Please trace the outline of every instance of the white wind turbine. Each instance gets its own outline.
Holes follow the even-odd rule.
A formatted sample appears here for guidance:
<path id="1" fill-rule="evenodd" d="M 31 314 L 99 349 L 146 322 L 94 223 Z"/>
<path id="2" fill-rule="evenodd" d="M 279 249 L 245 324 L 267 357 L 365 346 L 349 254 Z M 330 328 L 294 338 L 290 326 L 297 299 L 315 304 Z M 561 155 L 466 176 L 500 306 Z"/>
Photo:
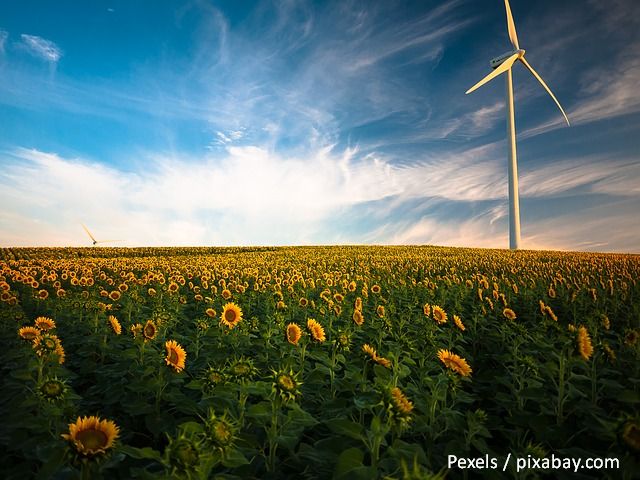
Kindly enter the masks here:
<path id="1" fill-rule="evenodd" d="M 512 14 L 508 0 L 504 0 L 506 11 L 508 34 L 514 50 L 501 55 L 491 60 L 490 65 L 494 70 L 468 90 L 466 94 L 470 93 L 499 75 L 506 72 L 507 129 L 509 146 L 509 162 L 508 166 L 509 180 L 509 203 L 510 249 L 518 249 L 520 245 L 520 224 L 516 142 L 512 77 L 512 67 L 516 61 L 520 61 L 533 75 L 552 98 L 562 113 L 569 126 L 569 121 L 559 102 L 541 77 L 525 59 L 525 50 L 520 49 Z"/>
<path id="2" fill-rule="evenodd" d="M 85 225 L 81 223 L 82 226 L 91 239 L 92 241 L 92 245 L 95 246 L 98 244 L 104 243 L 119 242 L 123 240 L 107 240 L 97 241 Z"/>

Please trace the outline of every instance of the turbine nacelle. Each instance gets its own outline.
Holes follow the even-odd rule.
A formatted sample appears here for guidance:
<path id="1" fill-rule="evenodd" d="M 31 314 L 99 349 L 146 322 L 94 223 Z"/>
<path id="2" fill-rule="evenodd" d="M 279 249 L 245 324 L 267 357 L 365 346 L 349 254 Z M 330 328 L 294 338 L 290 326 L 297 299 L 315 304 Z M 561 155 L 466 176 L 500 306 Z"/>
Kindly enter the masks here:
<path id="1" fill-rule="evenodd" d="M 515 50 L 512 50 L 490 60 L 490 66 L 493 70 L 498 67 L 506 60 L 515 54 L 519 54 L 517 58 L 521 58 L 524 57 L 525 51 L 524 49 L 519 49 Z"/>

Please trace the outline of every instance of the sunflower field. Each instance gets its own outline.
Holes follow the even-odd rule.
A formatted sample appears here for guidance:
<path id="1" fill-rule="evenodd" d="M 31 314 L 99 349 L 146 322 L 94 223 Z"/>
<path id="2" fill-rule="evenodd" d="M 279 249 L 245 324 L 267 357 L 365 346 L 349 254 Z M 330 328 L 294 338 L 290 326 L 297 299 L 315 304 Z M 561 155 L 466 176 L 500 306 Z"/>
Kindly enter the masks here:
<path id="1" fill-rule="evenodd" d="M 4 479 L 286 478 L 383 479 L 472 478 L 640 478 L 640 255 L 488 250 L 414 246 L 342 246 L 338 247 L 224 248 L 0 248 L 0 392 L 0 470 Z M 579 469 L 519 468 L 504 458 L 543 459 L 553 456 L 565 458 L 618 458 L 617 468 Z M 472 468 L 450 463 L 451 456 L 463 459 L 500 459 L 498 469 L 471 463 Z"/>

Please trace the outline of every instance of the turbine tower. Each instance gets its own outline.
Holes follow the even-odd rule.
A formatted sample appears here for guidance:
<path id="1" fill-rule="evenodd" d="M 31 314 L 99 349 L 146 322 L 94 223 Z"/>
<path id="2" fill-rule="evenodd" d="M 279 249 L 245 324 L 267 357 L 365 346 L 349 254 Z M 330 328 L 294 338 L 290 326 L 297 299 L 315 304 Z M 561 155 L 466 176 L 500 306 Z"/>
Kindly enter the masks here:
<path id="1" fill-rule="evenodd" d="M 519 203 L 515 124 L 512 76 L 512 68 L 516 61 L 520 61 L 533 75 L 556 103 L 569 126 L 569 121 L 561 105 L 542 78 L 524 58 L 525 50 L 520 49 L 513 18 L 508 0 L 504 0 L 506 11 L 508 33 L 513 50 L 499 56 L 490 61 L 490 65 L 494 70 L 468 90 L 466 94 L 470 93 L 499 75 L 506 72 L 507 133 L 509 157 L 508 169 L 509 181 L 509 229 L 510 249 L 520 249 L 520 222 Z"/>

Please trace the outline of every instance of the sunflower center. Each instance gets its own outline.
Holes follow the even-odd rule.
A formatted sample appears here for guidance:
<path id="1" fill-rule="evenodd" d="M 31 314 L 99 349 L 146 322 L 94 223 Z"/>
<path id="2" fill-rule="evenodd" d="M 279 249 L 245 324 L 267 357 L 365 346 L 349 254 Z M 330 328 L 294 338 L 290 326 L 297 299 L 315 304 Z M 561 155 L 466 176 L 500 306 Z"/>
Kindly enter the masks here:
<path id="1" fill-rule="evenodd" d="M 46 338 L 43 343 L 44 348 L 48 350 L 54 350 L 56 347 L 56 343 L 53 339 L 49 338 Z"/>
<path id="2" fill-rule="evenodd" d="M 108 441 L 108 437 L 103 431 L 94 429 L 88 429 L 77 432 L 76 436 L 76 440 L 88 451 L 94 451 L 107 446 Z"/>
<path id="3" fill-rule="evenodd" d="M 295 389 L 295 381 L 288 375 L 281 375 L 278 379 L 278 383 L 283 389 L 287 391 L 291 391 Z"/>
<path id="4" fill-rule="evenodd" d="M 61 395 L 63 391 L 63 386 L 61 382 L 55 381 L 50 381 L 42 384 L 41 390 L 47 397 L 55 398 Z"/>
<path id="5" fill-rule="evenodd" d="M 225 317 L 225 320 L 231 323 L 235 321 L 236 317 L 236 314 L 234 310 L 228 310 L 224 313 Z"/>
<path id="6" fill-rule="evenodd" d="M 224 445 L 228 444 L 231 441 L 232 433 L 228 426 L 223 422 L 219 420 L 214 426 L 213 430 L 215 438 L 219 444 Z"/>
<path id="7" fill-rule="evenodd" d="M 172 348 L 170 348 L 169 351 L 169 360 L 170 362 L 175 364 L 178 363 L 178 352 L 177 352 Z"/>

